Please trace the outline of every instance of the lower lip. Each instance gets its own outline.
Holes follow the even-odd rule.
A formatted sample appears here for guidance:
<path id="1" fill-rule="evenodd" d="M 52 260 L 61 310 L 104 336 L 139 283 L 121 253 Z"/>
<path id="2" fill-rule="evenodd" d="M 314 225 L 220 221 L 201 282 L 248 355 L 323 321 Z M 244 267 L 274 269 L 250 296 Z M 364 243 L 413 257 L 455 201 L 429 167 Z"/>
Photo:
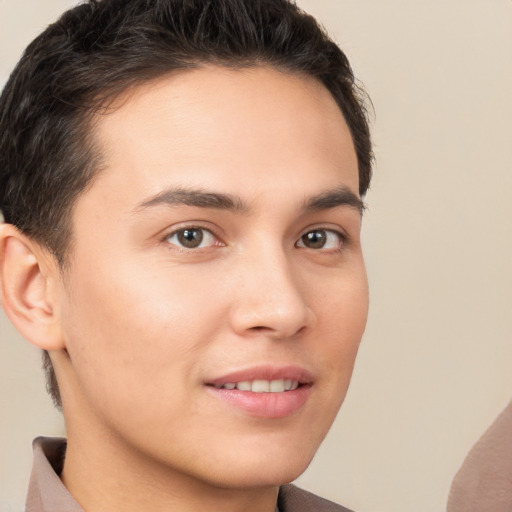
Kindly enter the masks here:
<path id="1" fill-rule="evenodd" d="M 302 385 L 298 389 L 282 392 L 271 393 L 269 392 L 259 393 L 247 391 L 241 391 L 236 389 L 232 390 L 207 386 L 208 391 L 218 398 L 233 406 L 238 408 L 252 416 L 273 419 L 282 418 L 291 415 L 300 409 L 306 402 L 310 394 L 311 386 L 307 385 Z"/>

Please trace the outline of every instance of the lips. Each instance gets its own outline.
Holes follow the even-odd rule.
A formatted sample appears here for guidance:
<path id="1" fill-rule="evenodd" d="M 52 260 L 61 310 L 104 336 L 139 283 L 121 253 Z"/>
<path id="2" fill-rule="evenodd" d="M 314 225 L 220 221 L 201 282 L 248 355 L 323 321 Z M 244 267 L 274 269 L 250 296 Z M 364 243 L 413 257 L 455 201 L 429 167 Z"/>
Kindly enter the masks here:
<path id="1" fill-rule="evenodd" d="M 291 415 L 301 409 L 309 398 L 313 384 L 313 379 L 310 373 L 304 369 L 294 366 L 285 367 L 256 367 L 240 371 L 233 372 L 205 383 L 208 391 L 226 404 L 252 416 L 272 419 L 281 418 Z"/>

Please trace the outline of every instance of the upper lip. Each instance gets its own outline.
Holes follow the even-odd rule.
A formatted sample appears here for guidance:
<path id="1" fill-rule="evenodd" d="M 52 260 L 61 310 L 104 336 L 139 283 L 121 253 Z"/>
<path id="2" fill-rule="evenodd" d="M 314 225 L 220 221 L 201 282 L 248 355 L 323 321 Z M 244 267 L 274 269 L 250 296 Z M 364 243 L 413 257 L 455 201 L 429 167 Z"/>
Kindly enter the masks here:
<path id="1" fill-rule="evenodd" d="M 255 366 L 248 368 L 232 371 L 221 376 L 206 381 L 206 385 L 221 386 L 228 383 L 234 383 L 246 381 L 265 380 L 269 381 L 282 379 L 287 380 L 297 381 L 301 384 L 311 384 L 313 381 L 313 376 L 309 371 L 299 366 L 294 365 L 272 366 L 265 365 L 263 366 Z"/>

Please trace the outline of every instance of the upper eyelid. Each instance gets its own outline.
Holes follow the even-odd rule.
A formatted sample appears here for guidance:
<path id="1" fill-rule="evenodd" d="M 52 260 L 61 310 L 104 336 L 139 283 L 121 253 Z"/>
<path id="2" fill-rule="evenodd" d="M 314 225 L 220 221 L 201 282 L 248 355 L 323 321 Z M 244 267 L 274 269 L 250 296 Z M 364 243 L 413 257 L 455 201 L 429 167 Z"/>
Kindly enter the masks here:
<path id="1" fill-rule="evenodd" d="M 189 254 L 195 253 L 199 254 L 216 246 L 221 247 L 226 245 L 224 241 L 210 229 L 196 224 L 192 224 L 177 228 L 176 228 L 166 233 L 160 240 L 171 250 Z M 204 247 L 199 247 L 189 248 L 177 243 L 172 242 L 169 240 L 180 232 L 188 229 L 199 229 L 208 232 L 212 236 L 214 243 L 208 245 Z M 216 242 L 220 242 L 219 246 Z"/>
<path id="2" fill-rule="evenodd" d="M 225 235 L 221 229 L 206 221 L 185 221 L 185 222 L 172 226 L 162 231 L 160 238 L 164 241 L 168 240 L 170 237 L 181 231 L 188 229 L 202 229 L 211 233 L 215 238 L 224 243 Z M 318 224 L 309 226 L 301 230 L 295 242 L 296 243 L 306 234 L 312 231 L 319 230 L 328 231 L 337 234 L 344 241 L 348 241 L 350 237 L 349 233 L 339 225 L 336 226 L 323 224 Z"/>
<path id="3" fill-rule="evenodd" d="M 301 234 L 299 235 L 299 239 L 306 234 L 313 231 L 327 231 L 332 232 L 337 234 L 344 239 L 349 239 L 349 233 L 344 229 L 340 226 L 324 225 L 320 224 L 318 225 L 312 225 L 301 231 Z"/>
<path id="4" fill-rule="evenodd" d="M 305 250 L 310 250 L 315 252 L 324 253 L 328 253 L 337 252 L 341 251 L 351 245 L 351 239 L 347 232 L 340 228 L 324 227 L 321 226 L 305 229 L 294 244 L 298 249 Z M 326 248 L 322 247 L 317 249 L 309 248 L 303 244 L 302 238 L 309 233 L 313 232 L 315 231 L 322 231 L 329 232 L 334 234 L 338 237 L 337 248 Z"/>
<path id="5" fill-rule="evenodd" d="M 185 222 L 177 226 L 175 225 L 166 229 L 161 231 L 162 234 L 161 237 L 164 241 L 165 240 L 176 234 L 181 231 L 189 229 L 201 229 L 209 232 L 215 237 L 219 239 L 221 238 L 220 230 L 219 230 L 212 226 L 208 223 L 200 221 L 194 221 L 192 222 Z"/>

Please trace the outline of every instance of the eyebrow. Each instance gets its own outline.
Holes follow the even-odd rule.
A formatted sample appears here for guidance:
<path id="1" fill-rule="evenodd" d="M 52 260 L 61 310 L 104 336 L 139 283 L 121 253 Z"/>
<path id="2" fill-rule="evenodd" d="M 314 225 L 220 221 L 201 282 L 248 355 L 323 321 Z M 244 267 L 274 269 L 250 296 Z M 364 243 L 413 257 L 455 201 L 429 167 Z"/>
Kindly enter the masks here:
<path id="1" fill-rule="evenodd" d="M 154 206 L 165 205 L 171 206 L 176 205 L 183 205 L 204 208 L 238 211 L 244 212 L 249 210 L 248 206 L 239 198 L 223 193 L 208 192 L 200 189 L 172 188 L 163 191 L 140 203 L 135 209 L 135 211 L 140 211 Z"/>
<path id="2" fill-rule="evenodd" d="M 246 213 L 251 209 L 241 198 L 223 193 L 210 192 L 200 189 L 176 188 L 169 188 L 143 201 L 134 208 L 134 212 L 138 212 L 153 207 L 163 205 L 170 206 L 181 205 L 212 209 L 227 210 Z M 362 214 L 366 208 L 364 202 L 353 192 L 348 188 L 344 186 L 326 191 L 305 200 L 301 209 L 307 212 L 323 210 L 344 206 L 348 206 L 355 209 Z"/>
<path id="3" fill-rule="evenodd" d="M 308 199 L 304 202 L 304 210 L 309 211 L 316 211 L 333 208 L 341 206 L 348 206 L 357 210 L 362 215 L 366 209 L 365 203 L 353 192 L 345 186 L 341 186 L 335 189 L 330 190 Z"/>

